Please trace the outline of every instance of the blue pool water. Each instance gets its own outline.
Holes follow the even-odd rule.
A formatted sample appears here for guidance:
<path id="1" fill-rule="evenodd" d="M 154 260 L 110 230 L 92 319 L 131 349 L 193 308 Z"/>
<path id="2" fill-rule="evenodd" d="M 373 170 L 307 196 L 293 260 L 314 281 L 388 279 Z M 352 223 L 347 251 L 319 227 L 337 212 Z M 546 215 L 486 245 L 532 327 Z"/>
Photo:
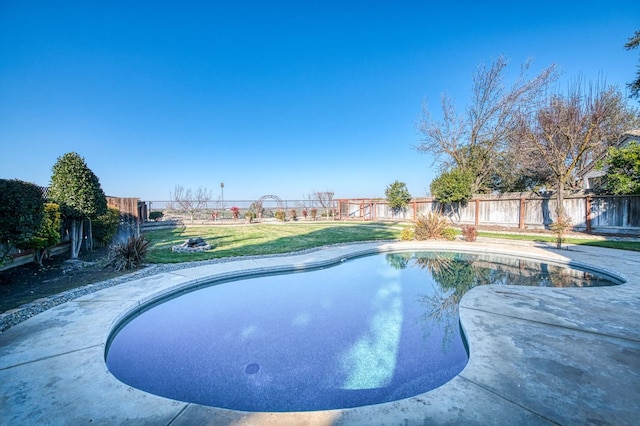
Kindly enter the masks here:
<path id="1" fill-rule="evenodd" d="M 350 260 L 334 267 L 298 273 L 265 276 L 221 283 L 201 288 L 155 305 L 125 322 L 111 337 L 106 356 L 107 368 L 122 382 L 145 391 L 170 398 L 211 406 L 247 411 L 304 411 L 356 407 L 401 399 L 429 391 L 454 378 L 466 365 L 468 356 L 458 317 L 458 303 L 463 294 L 478 284 L 511 284 L 553 286 L 611 285 L 615 283 L 591 273 L 517 259 L 455 253 L 418 252 L 375 255 Z"/>

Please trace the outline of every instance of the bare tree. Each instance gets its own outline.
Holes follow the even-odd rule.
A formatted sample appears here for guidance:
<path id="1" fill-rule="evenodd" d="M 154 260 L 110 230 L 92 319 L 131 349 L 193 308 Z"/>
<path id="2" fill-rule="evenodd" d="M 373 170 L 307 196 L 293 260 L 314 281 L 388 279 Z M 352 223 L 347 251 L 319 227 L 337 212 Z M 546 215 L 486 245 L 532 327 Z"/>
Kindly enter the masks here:
<path id="1" fill-rule="evenodd" d="M 194 193 L 190 188 L 186 189 L 180 185 L 176 185 L 174 191 L 172 199 L 177 204 L 180 211 L 190 216 L 191 223 L 193 222 L 194 216 L 197 211 L 204 209 L 212 198 L 212 192 L 205 188 L 199 187 Z"/>
<path id="2" fill-rule="evenodd" d="M 207 205 L 213 199 L 212 195 L 212 191 L 207 189 L 203 187 L 198 187 L 194 194 L 194 199 L 197 210 L 201 210 L 206 209 Z"/>
<path id="3" fill-rule="evenodd" d="M 315 207 L 324 210 L 328 220 L 333 211 L 333 202 L 334 192 L 332 191 L 327 190 L 323 191 L 315 191 L 307 195 L 305 202 L 303 204 L 305 208 L 308 201 L 310 207 Z"/>
<path id="4" fill-rule="evenodd" d="M 545 69 L 532 79 L 526 78 L 530 63 L 523 64 L 518 77 L 510 88 L 506 88 L 504 83 L 507 64 L 505 57 L 500 57 L 489 66 L 480 65 L 473 76 L 471 102 L 465 113 L 461 115 L 457 113 L 450 98 L 446 95 L 441 97 L 442 121 L 435 120 L 425 104 L 423 108 L 423 116 L 418 126 L 423 136 L 422 142 L 416 147 L 417 151 L 431 153 L 436 161 L 440 161 L 442 170 L 458 169 L 462 172 L 471 172 L 474 177 L 471 189 L 473 193 L 489 191 L 494 175 L 502 173 L 503 155 L 517 127 L 517 118 L 520 114 L 535 110 L 547 86 L 558 78 L 554 65 Z"/>
<path id="5" fill-rule="evenodd" d="M 530 169 L 544 167 L 552 176 L 556 190 L 557 202 L 556 214 L 559 222 L 565 217 L 563 204 L 565 187 L 574 189 L 579 181 L 576 175 L 583 167 L 618 141 L 624 132 L 638 125 L 637 112 L 627 105 L 619 89 L 612 87 L 599 87 L 591 85 L 586 88 L 578 81 L 568 91 L 567 95 L 559 93 L 549 96 L 544 105 L 533 115 L 519 114 L 519 130 L 513 142 L 520 154 L 519 162 Z"/>

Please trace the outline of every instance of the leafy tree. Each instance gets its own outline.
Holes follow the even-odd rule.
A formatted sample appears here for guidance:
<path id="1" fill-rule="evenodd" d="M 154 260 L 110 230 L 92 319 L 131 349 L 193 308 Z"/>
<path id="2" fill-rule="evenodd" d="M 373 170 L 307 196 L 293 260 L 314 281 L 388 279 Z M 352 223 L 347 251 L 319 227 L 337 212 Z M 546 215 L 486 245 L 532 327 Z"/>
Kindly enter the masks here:
<path id="1" fill-rule="evenodd" d="M 44 203 L 44 215 L 40 227 L 34 236 L 30 240 L 20 243 L 18 246 L 23 249 L 35 249 L 34 257 L 39 266 L 43 266 L 43 259 L 49 256 L 49 250 L 60 242 L 61 228 L 61 215 L 59 206 L 54 203 Z"/>
<path id="2" fill-rule="evenodd" d="M 463 170 L 459 168 L 455 168 L 450 171 L 444 172 L 432 181 L 430 188 L 431 193 L 435 199 L 441 203 L 446 204 L 464 203 L 469 201 L 473 194 L 473 184 L 474 176 L 471 170 Z"/>
<path id="3" fill-rule="evenodd" d="M 41 189 L 34 184 L 18 180 L 12 180 L 0 179 L 0 263 L 6 260 L 7 255 L 16 247 L 30 240 L 36 236 L 40 228 L 44 215 L 44 203 Z"/>
<path id="4" fill-rule="evenodd" d="M 405 210 L 412 198 L 409 192 L 405 183 L 397 180 L 387 187 L 385 190 L 386 199 L 390 207 L 394 213 L 397 213 Z"/>
<path id="5" fill-rule="evenodd" d="M 563 202 L 565 187 L 574 187 L 578 181 L 577 173 L 583 167 L 607 149 L 609 145 L 618 140 L 625 131 L 636 126 L 638 122 L 637 113 L 626 104 L 619 90 L 615 87 L 583 89 L 582 85 L 576 84 L 565 94 L 552 94 L 534 115 L 520 114 L 520 130 L 513 142 L 521 154 L 521 164 L 531 161 L 528 168 L 543 167 L 552 175 L 557 197 L 557 207 L 556 212 L 558 220 L 563 220 L 564 212 Z"/>
<path id="6" fill-rule="evenodd" d="M 472 175 L 471 189 L 472 193 L 491 191 L 496 178 L 506 171 L 503 164 L 509 145 L 517 128 L 517 119 L 520 113 L 532 112 L 549 84 L 558 77 L 554 66 L 550 66 L 531 79 L 526 76 L 530 63 L 523 64 L 519 75 L 511 87 L 506 87 L 504 80 L 507 63 L 506 58 L 500 57 L 488 67 L 481 64 L 473 76 L 473 83 L 470 103 L 464 114 L 458 114 L 453 106 L 451 99 L 444 94 L 441 100 L 442 120 L 435 120 L 425 105 L 419 129 L 423 136 L 421 144 L 417 147 L 418 151 L 432 154 L 436 161 L 441 161 L 441 165 L 444 170 L 456 169 Z"/>
<path id="7" fill-rule="evenodd" d="M 71 220 L 71 239 L 72 245 L 71 258 L 77 258 L 80 250 L 83 233 L 83 224 L 85 219 L 94 219 L 107 211 L 106 197 L 95 174 L 88 168 L 83 158 L 74 152 L 61 156 L 53 166 L 49 194 L 50 199 L 60 205 L 64 217 Z"/>
<path id="8" fill-rule="evenodd" d="M 632 82 L 627 85 L 631 92 L 630 96 L 637 99 L 640 99 L 640 66 L 638 64 L 636 74 L 636 79 Z M 628 50 L 637 49 L 640 45 L 640 31 L 636 31 L 632 37 L 628 41 L 625 45 L 625 48 Z"/>
<path id="9" fill-rule="evenodd" d="M 611 193 L 619 195 L 640 194 L 640 144 L 634 141 L 625 147 L 617 148 L 610 148 L 604 162 L 608 167 L 604 179 L 606 187 Z"/>

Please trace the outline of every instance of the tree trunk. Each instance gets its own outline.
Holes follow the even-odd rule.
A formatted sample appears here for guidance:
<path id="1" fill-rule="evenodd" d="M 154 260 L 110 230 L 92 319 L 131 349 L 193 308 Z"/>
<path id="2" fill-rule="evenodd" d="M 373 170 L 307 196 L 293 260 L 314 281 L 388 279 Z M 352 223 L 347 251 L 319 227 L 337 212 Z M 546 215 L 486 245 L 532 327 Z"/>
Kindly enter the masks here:
<path id="1" fill-rule="evenodd" d="M 564 203 L 564 177 L 559 177 L 558 180 L 557 190 L 558 190 L 557 198 L 556 219 L 555 230 L 557 238 L 557 249 L 561 249 L 564 236 L 566 231 L 565 226 L 566 225 Z"/>
<path id="2" fill-rule="evenodd" d="M 75 260 L 78 256 L 82 243 L 83 225 L 83 220 L 74 219 L 72 220 L 71 237 L 71 249 L 70 258 Z"/>
<path id="3" fill-rule="evenodd" d="M 558 191 L 557 195 L 557 199 L 556 218 L 557 220 L 562 218 L 564 215 L 564 179 L 562 178 L 558 178 L 557 191 Z"/>
<path id="4" fill-rule="evenodd" d="M 90 218 L 89 219 L 89 223 L 88 236 L 86 249 L 90 251 L 94 250 L 93 249 L 93 245 L 92 226 L 92 222 Z"/>
<path id="5" fill-rule="evenodd" d="M 77 226 L 77 222 L 74 218 L 71 222 L 71 230 L 70 235 L 71 239 L 71 243 L 70 258 L 72 259 L 77 258 L 75 247 L 77 244 L 77 234 L 76 230 Z"/>

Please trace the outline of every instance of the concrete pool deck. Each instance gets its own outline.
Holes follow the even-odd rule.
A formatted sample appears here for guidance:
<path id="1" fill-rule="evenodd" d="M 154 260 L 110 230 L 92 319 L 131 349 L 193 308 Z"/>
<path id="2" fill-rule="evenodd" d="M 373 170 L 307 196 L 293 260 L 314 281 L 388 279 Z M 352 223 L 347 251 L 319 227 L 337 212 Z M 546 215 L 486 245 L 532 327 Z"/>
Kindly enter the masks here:
<path id="1" fill-rule="evenodd" d="M 373 425 L 480 424 L 637 424 L 640 413 L 640 253 L 581 246 L 556 251 L 551 245 L 496 240 L 471 243 L 455 242 L 366 243 L 331 247 L 296 255 L 243 260 L 195 267 L 141 278 L 83 296 L 41 313 L 0 333 L 0 425 L 37 424 L 269 425 Z M 108 336 L 119 321 L 140 306 L 168 294 L 209 280 L 241 273 L 291 270 L 334 263 L 344 258 L 369 253 L 418 249 L 494 253 L 598 268 L 623 277 L 628 282 L 619 286 L 594 288 L 555 288 L 500 286 L 475 287 L 462 298 L 459 311 L 470 352 L 469 363 L 457 377 L 435 390 L 399 401 L 350 409 L 295 413 L 247 413 L 202 406 L 163 398 L 127 386 L 113 377 L 105 367 L 104 356 Z"/>

